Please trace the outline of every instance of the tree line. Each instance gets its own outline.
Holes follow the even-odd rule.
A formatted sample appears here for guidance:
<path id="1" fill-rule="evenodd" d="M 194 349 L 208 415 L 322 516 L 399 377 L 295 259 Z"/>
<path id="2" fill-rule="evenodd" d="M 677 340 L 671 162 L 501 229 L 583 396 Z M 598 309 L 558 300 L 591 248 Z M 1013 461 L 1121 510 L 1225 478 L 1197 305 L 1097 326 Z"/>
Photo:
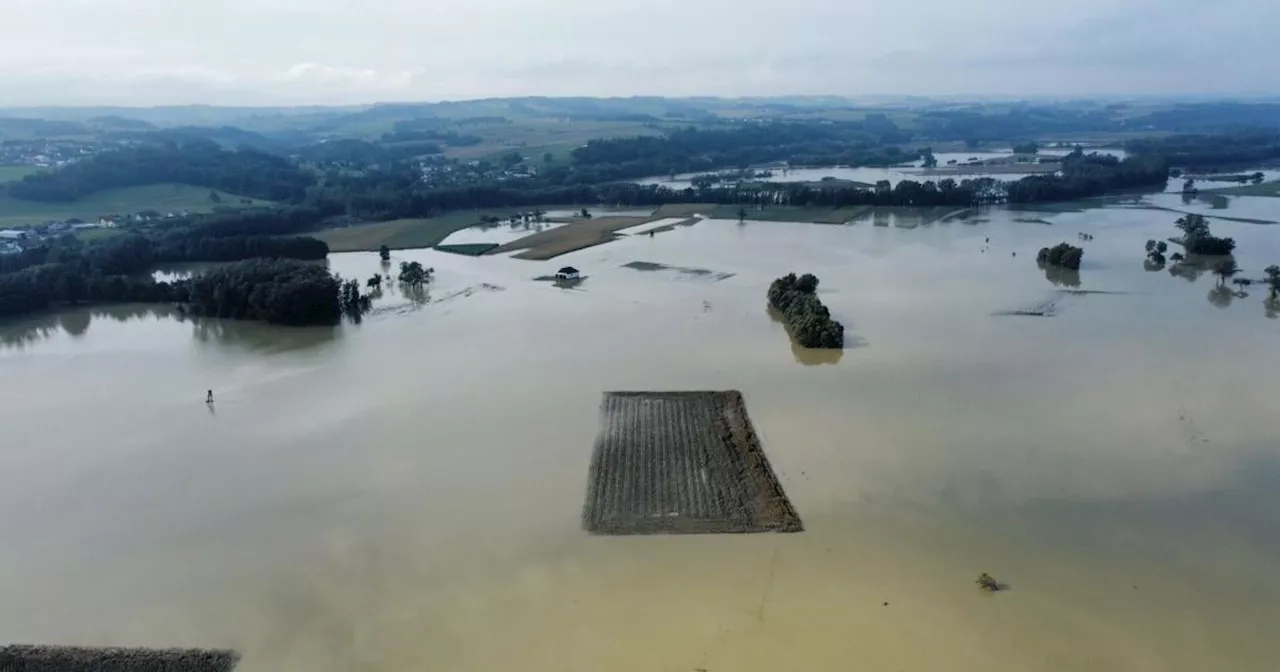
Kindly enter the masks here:
<path id="1" fill-rule="evenodd" d="M 1007 197 L 1009 203 L 1025 203 L 1066 201 L 1099 196 L 1112 192 L 1140 188 L 1163 187 L 1169 176 L 1169 163 L 1161 156 L 1133 156 L 1121 160 L 1113 156 L 1094 153 L 1085 155 L 1078 146 L 1071 154 L 1063 157 L 1061 175 L 1043 174 L 1027 176 L 1007 184 Z"/>

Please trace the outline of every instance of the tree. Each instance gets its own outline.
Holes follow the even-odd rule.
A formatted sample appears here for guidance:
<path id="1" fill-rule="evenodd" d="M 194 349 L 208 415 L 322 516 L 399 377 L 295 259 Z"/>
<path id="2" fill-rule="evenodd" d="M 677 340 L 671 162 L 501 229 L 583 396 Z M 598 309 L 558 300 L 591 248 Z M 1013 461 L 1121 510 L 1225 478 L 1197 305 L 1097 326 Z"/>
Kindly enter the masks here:
<path id="1" fill-rule="evenodd" d="M 213 203 L 221 203 L 222 199 L 216 190 L 209 192 L 208 200 Z"/>
<path id="2" fill-rule="evenodd" d="M 549 164 L 553 162 L 554 158 L 551 152 L 546 152 L 543 156 L 543 163 Z"/>
<path id="3" fill-rule="evenodd" d="M 591 215 L 587 208 L 582 208 L 580 214 L 581 217 L 587 219 L 591 218 Z"/>
<path id="4" fill-rule="evenodd" d="M 368 279 L 366 283 L 366 286 L 372 289 L 377 289 L 381 288 L 382 278 L 380 275 L 375 274 Z"/>
<path id="5" fill-rule="evenodd" d="M 1266 282 L 1269 287 L 1271 296 L 1276 296 L 1280 295 L 1280 266 L 1274 265 L 1270 265 L 1263 271 L 1266 275 Z"/>
<path id="6" fill-rule="evenodd" d="M 401 262 L 398 281 L 410 287 L 420 287 L 428 281 L 429 281 L 432 270 L 424 268 L 420 262 L 415 261 L 411 262 Z"/>
<path id="7" fill-rule="evenodd" d="M 740 207 L 737 213 L 739 220 L 740 224 L 745 222 L 745 220 L 748 216 L 748 212 L 745 207 Z"/>
<path id="8" fill-rule="evenodd" d="M 1213 270 L 1214 274 L 1218 276 L 1220 285 L 1225 285 L 1226 281 L 1239 272 L 1239 268 L 1234 258 L 1229 257 L 1219 261 L 1214 265 Z"/>
<path id="9" fill-rule="evenodd" d="M 384 244 L 380 247 L 379 254 L 381 261 L 385 262 L 389 261 L 391 256 L 391 252 L 388 246 Z"/>

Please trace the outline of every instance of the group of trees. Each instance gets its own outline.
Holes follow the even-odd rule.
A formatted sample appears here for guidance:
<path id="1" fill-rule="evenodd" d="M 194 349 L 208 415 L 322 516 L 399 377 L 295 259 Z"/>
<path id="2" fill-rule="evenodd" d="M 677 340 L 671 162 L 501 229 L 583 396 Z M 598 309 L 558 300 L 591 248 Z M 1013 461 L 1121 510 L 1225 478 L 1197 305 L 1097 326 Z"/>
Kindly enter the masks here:
<path id="1" fill-rule="evenodd" d="M 329 321 L 339 298 L 334 280 L 333 304 L 318 299 L 314 287 L 304 292 L 293 285 L 314 280 L 315 271 L 296 272 L 303 265 L 328 275 L 325 267 L 303 262 L 325 259 L 329 248 L 324 242 L 309 237 L 261 235 L 297 229 L 306 218 L 282 209 L 273 213 L 247 212 L 166 221 L 161 225 L 88 243 L 68 234 L 17 254 L 0 256 L 0 315 L 18 315 L 65 304 L 127 302 L 186 302 L 196 314 L 276 321 L 283 324 L 320 323 Z M 187 280 L 171 283 L 154 281 L 150 271 L 155 264 L 190 261 L 235 261 L 253 259 L 252 266 L 228 268 L 206 280 Z M 307 299 L 286 311 L 277 304 L 291 298 Z M 252 288 L 262 284 L 262 291 L 254 295 Z M 229 287 L 245 295 L 227 294 Z"/>
<path id="2" fill-rule="evenodd" d="M 37 201 L 70 202 L 100 190 L 173 182 L 204 186 L 242 195 L 286 202 L 301 202 L 316 178 L 286 158 L 251 149 L 228 152 L 212 141 L 198 140 L 183 144 L 169 142 L 128 146 L 95 155 L 53 171 L 31 174 L 7 187 L 14 197 Z"/>
<path id="3" fill-rule="evenodd" d="M 815 293 L 819 280 L 810 273 L 797 277 L 793 272 L 775 280 L 769 287 L 767 296 L 770 305 L 781 313 L 792 335 L 801 346 L 813 348 L 842 348 L 844 340 L 844 329 L 842 324 L 832 319 L 830 313 Z"/>
<path id="4" fill-rule="evenodd" d="M 401 262 L 398 278 L 399 282 L 411 288 L 415 288 L 420 287 L 430 280 L 430 276 L 434 272 L 434 268 L 426 268 L 419 262 L 413 261 L 411 262 Z"/>
<path id="5" fill-rule="evenodd" d="M 359 290 L 357 284 L 354 305 L 345 304 L 340 282 L 324 266 L 293 260 L 249 259 L 219 267 L 181 282 L 178 293 L 186 296 L 178 299 L 191 314 L 207 317 L 263 321 L 271 323 L 295 326 L 337 323 L 345 310 L 359 309 Z"/>
<path id="6" fill-rule="evenodd" d="M 1198 168 L 1221 165 L 1255 164 L 1280 157 L 1280 131 L 1240 131 L 1207 135 L 1175 135 L 1164 137 L 1135 139 L 1126 143 L 1125 148 L 1129 153 L 1139 156 L 1159 156 L 1172 165 L 1183 167 L 1195 173 Z"/>
<path id="7" fill-rule="evenodd" d="M 1207 219 L 1203 216 L 1196 214 L 1187 214 L 1176 221 L 1177 228 L 1183 232 L 1183 236 L 1175 241 L 1183 246 L 1188 254 L 1194 254 L 1211 256 L 1230 255 L 1235 247 L 1235 242 L 1232 238 L 1212 236 Z"/>
<path id="8" fill-rule="evenodd" d="M 1166 261 L 1164 254 L 1167 250 L 1167 243 L 1164 241 L 1160 241 L 1149 239 L 1146 243 L 1145 247 L 1147 255 L 1148 261 L 1158 266 L 1162 266 Z"/>
<path id="9" fill-rule="evenodd" d="M 1113 156 L 1094 153 L 1086 155 L 1078 148 L 1063 158 L 1061 175 L 1047 174 L 1031 175 L 1007 184 L 1007 195 L 1009 203 L 1023 203 L 1065 201 L 1098 196 L 1111 192 L 1142 187 L 1163 187 L 1169 177 L 1169 165 L 1163 157 L 1137 156 L 1120 160 Z"/>
<path id="10" fill-rule="evenodd" d="M 1051 248 L 1040 248 L 1037 257 L 1037 262 L 1042 266 L 1046 265 L 1064 268 L 1071 270 L 1079 270 L 1084 249 L 1063 242 Z"/>

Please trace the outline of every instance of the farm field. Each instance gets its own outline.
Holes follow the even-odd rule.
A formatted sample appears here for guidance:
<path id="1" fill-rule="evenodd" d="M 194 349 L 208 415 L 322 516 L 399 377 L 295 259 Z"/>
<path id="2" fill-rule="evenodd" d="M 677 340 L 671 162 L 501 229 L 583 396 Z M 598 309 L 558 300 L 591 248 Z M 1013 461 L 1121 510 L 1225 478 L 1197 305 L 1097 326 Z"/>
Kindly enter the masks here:
<path id="1" fill-rule="evenodd" d="M 632 534 L 801 531 L 801 523 L 771 469 L 750 422 L 740 391 L 699 392 L 606 392 L 601 406 L 601 426 L 591 464 L 584 510 L 584 527 L 596 534 Z"/>

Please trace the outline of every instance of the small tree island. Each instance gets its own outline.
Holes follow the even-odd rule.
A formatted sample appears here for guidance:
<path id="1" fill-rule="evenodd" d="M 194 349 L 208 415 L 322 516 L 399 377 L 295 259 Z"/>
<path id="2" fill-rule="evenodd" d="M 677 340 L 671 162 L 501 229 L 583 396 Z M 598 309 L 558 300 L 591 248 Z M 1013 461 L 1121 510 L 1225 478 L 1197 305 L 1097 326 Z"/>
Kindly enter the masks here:
<path id="1" fill-rule="evenodd" d="M 771 282 L 767 296 L 770 305 L 781 313 L 790 332 L 800 345 L 811 348 L 842 348 L 844 328 L 840 322 L 831 319 L 829 311 L 815 294 L 819 279 L 809 273 L 798 277 L 792 272 Z"/>
<path id="2" fill-rule="evenodd" d="M 1079 270 L 1083 252 L 1082 248 L 1072 246 L 1064 242 L 1050 248 L 1041 248 L 1037 256 L 1037 263 L 1042 266 L 1047 265 L 1056 266 L 1072 270 Z"/>

